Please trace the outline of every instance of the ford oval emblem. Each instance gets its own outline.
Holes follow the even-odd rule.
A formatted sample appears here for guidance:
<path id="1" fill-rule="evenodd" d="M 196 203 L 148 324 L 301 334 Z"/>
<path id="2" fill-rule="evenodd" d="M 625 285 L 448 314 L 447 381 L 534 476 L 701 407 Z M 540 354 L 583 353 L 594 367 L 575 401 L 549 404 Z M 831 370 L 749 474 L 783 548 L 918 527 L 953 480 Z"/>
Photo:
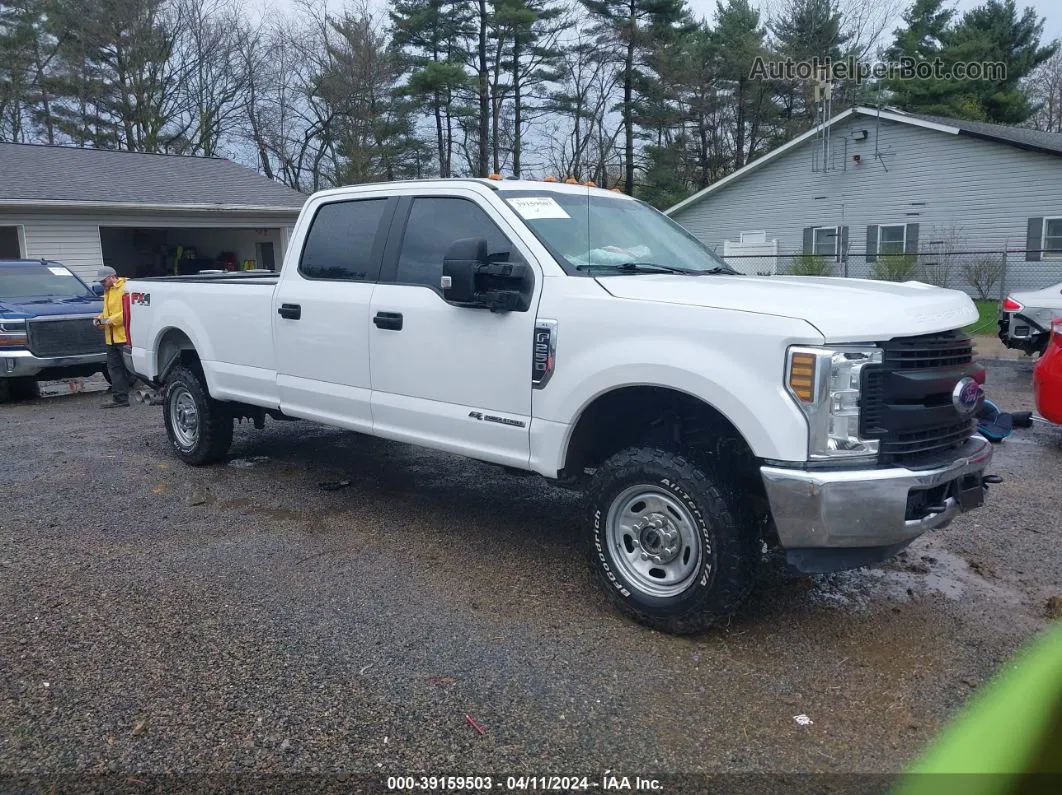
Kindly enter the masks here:
<path id="1" fill-rule="evenodd" d="M 962 416 L 968 416 L 977 410 L 983 394 L 980 384 L 969 376 L 965 376 L 957 382 L 952 392 L 952 403 L 957 412 Z"/>

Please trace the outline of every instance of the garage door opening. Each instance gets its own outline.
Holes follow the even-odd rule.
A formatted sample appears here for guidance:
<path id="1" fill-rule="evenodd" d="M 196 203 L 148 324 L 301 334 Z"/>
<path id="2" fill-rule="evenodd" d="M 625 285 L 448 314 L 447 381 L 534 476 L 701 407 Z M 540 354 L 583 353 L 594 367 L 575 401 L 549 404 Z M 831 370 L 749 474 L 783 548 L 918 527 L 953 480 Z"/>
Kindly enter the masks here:
<path id="1" fill-rule="evenodd" d="M 23 256 L 20 240 L 20 228 L 17 226 L 0 226 L 0 259 L 21 259 Z"/>
<path id="2" fill-rule="evenodd" d="M 255 269 L 276 270 L 281 257 L 281 232 L 280 228 L 110 227 L 99 228 L 104 264 L 114 268 L 119 275 L 135 278 L 170 275 L 188 275 L 211 270 L 233 271 Z"/>

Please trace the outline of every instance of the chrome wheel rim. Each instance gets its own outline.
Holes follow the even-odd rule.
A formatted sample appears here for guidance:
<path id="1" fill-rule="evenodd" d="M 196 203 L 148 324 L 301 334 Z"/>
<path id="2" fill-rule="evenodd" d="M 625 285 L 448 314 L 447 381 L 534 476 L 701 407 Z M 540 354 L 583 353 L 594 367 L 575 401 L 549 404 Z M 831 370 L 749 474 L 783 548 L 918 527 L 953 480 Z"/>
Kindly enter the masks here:
<path id="1" fill-rule="evenodd" d="M 697 577 L 704 553 L 703 540 L 696 520 L 690 510 L 671 493 L 662 488 L 649 485 L 638 485 L 623 490 L 613 501 L 606 519 L 606 538 L 616 569 L 629 585 L 650 596 L 664 598 L 677 596 L 687 589 Z"/>
<path id="2" fill-rule="evenodd" d="M 171 394 L 170 403 L 170 420 L 174 435 L 179 445 L 184 448 L 193 448 L 197 442 L 199 434 L 199 416 L 195 401 L 188 389 L 182 385 L 177 385 Z"/>

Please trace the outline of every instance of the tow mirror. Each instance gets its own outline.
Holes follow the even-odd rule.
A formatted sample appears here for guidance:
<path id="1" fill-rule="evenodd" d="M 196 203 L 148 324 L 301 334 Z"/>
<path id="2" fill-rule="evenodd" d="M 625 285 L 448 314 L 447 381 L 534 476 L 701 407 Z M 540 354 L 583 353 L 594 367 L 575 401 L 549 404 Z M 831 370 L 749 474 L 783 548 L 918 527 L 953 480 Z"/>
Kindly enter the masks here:
<path id="1" fill-rule="evenodd" d="M 458 306 L 489 309 L 493 312 L 510 311 L 525 311 L 529 309 L 533 283 L 533 272 L 525 262 L 500 261 L 509 254 L 492 256 L 488 254 L 488 244 L 484 237 L 458 239 L 454 242 L 444 257 L 441 286 L 445 300 Z"/>

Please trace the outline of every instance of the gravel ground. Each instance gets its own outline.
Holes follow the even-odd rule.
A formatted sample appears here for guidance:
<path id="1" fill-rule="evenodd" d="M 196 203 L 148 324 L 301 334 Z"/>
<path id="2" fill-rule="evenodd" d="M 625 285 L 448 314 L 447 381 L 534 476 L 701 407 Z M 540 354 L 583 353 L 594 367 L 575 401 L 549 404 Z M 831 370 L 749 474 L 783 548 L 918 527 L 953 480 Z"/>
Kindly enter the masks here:
<path id="1" fill-rule="evenodd" d="M 1019 431 L 997 448 L 993 470 L 1004 477 L 984 508 L 915 543 L 903 556 L 881 567 L 813 578 L 769 574 L 731 624 L 695 638 L 651 632 L 620 617 L 588 582 L 580 554 L 577 495 L 475 462 L 306 423 L 269 423 L 263 432 L 241 426 L 227 465 L 186 468 L 169 451 L 159 407 L 100 410 L 99 382 L 86 395 L 54 383 L 37 402 L 0 406 L 0 686 L 0 774 L 26 776 L 27 792 L 57 781 L 83 787 L 92 775 L 111 776 L 111 790 L 146 791 L 161 776 L 335 775 L 351 792 L 382 788 L 387 775 L 578 775 L 600 784 L 603 776 L 733 773 L 891 774 L 901 769 L 1022 643 L 1047 626 L 1045 602 L 1062 591 L 1057 479 L 1062 463 L 1062 429 L 1042 425 Z M 1032 409 L 1028 362 L 989 363 L 989 395 L 1008 410 Z M 706 779 L 694 779 L 663 791 L 699 790 Z M 346 479 L 352 485 L 330 492 L 318 484 Z"/>

